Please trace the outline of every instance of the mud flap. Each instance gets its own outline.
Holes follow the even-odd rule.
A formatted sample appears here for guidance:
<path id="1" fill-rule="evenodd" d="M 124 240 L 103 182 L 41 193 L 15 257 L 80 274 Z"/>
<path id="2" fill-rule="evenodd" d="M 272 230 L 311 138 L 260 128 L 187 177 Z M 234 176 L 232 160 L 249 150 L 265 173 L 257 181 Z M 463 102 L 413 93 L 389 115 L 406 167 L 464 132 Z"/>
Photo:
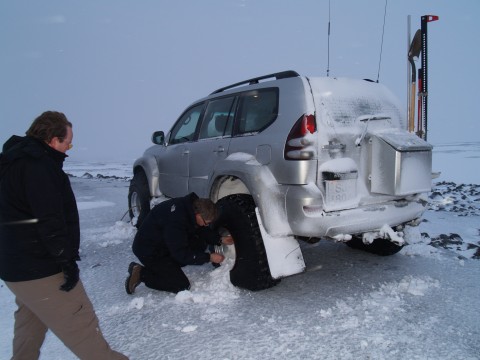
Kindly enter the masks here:
<path id="1" fill-rule="evenodd" d="M 263 225 L 258 209 L 257 207 L 255 210 L 259 226 L 263 240 L 267 256 L 271 276 L 276 279 L 303 272 L 305 271 L 305 264 L 301 250 L 298 241 L 292 236 L 276 236 L 274 237 L 268 234 Z"/>

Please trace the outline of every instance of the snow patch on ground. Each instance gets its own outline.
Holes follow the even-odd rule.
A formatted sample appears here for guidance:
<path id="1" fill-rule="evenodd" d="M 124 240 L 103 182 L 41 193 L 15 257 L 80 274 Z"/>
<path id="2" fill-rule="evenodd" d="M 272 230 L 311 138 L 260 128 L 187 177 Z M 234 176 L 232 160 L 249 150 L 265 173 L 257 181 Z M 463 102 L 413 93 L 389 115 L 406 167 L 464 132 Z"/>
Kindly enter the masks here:
<path id="1" fill-rule="evenodd" d="M 77 201 L 77 206 L 79 211 L 86 210 L 94 209 L 104 207 L 115 206 L 116 204 L 112 202 L 104 201 Z"/>
<path id="2" fill-rule="evenodd" d="M 338 317 L 346 319 L 341 326 L 345 328 L 350 328 L 355 324 L 356 327 L 365 322 L 369 321 L 369 313 L 377 313 L 388 314 L 393 311 L 403 311 L 402 307 L 405 295 L 423 296 L 430 287 L 438 287 L 438 282 L 430 278 L 416 278 L 408 276 L 402 279 L 401 281 L 388 283 L 381 285 L 379 289 L 371 292 L 359 298 L 350 297 L 338 300 L 335 307 L 321 310 L 321 317 Z"/>
<path id="3" fill-rule="evenodd" d="M 198 326 L 194 325 L 190 325 L 183 327 L 181 331 L 185 333 L 193 332 L 197 330 Z"/>
<path id="4" fill-rule="evenodd" d="M 145 303 L 145 301 L 143 297 L 135 297 L 130 303 L 128 307 L 128 309 L 133 309 L 133 308 L 138 310 L 142 309 Z"/>
<path id="5" fill-rule="evenodd" d="M 136 228 L 129 223 L 126 223 L 121 221 L 117 221 L 114 225 L 109 228 L 107 232 L 100 236 L 100 240 L 105 240 L 99 243 L 99 246 L 106 247 L 112 244 L 118 244 L 126 240 L 133 239 L 136 233 Z"/>
<path id="6" fill-rule="evenodd" d="M 136 234 L 136 228 L 129 223 L 122 221 L 116 221 L 114 225 L 110 226 L 83 230 L 81 235 L 83 243 L 84 240 L 87 243 L 92 243 L 101 247 L 107 247 L 120 244 L 126 241 L 131 242 Z"/>

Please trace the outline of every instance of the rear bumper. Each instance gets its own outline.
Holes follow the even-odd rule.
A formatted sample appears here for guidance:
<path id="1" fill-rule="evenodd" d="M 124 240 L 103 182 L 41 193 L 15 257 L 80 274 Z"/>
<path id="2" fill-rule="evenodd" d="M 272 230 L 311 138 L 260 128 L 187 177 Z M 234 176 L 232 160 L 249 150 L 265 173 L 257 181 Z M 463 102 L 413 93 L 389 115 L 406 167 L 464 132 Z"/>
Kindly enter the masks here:
<path id="1" fill-rule="evenodd" d="M 354 208 L 329 212 L 323 211 L 323 201 L 322 194 L 316 186 L 308 185 L 304 186 L 289 186 L 285 194 L 286 215 L 293 234 L 298 236 L 313 237 L 333 237 L 338 235 L 357 234 L 379 230 L 385 225 L 392 227 L 409 222 L 420 217 L 425 210 L 426 203 L 414 196 L 407 200 L 389 200 L 381 203 L 359 206 Z"/>

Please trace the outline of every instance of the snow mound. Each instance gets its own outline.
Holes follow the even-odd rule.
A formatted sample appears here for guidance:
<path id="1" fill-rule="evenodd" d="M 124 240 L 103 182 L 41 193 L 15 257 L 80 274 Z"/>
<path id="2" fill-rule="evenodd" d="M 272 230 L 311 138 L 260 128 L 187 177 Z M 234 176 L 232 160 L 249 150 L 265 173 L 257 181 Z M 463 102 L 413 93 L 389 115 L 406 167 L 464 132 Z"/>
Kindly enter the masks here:
<path id="1" fill-rule="evenodd" d="M 190 290 L 179 292 L 175 297 L 175 301 L 182 303 L 191 303 L 212 305 L 221 304 L 226 304 L 238 298 L 240 290 L 232 285 L 230 281 L 229 272 L 233 265 L 233 260 L 226 260 L 220 266 L 212 271 L 206 277 L 203 272 L 194 278 L 193 279 L 191 274 L 192 281 L 192 285 Z"/>
<path id="2" fill-rule="evenodd" d="M 441 255 L 440 250 L 432 246 L 429 238 L 422 235 L 419 228 L 415 227 L 407 226 L 404 230 L 404 234 L 407 245 L 403 247 L 400 253 L 407 256 L 421 256 L 430 258 L 441 259 Z"/>

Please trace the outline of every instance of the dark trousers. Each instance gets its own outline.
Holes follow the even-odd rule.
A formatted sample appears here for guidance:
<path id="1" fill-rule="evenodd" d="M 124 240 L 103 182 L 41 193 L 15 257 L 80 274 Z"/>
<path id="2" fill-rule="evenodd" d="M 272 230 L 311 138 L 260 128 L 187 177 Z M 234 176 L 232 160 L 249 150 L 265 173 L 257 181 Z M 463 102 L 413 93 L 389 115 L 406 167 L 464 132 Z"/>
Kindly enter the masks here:
<path id="1" fill-rule="evenodd" d="M 147 287 L 154 289 L 173 293 L 177 293 L 181 291 L 190 289 L 190 282 L 182 270 L 180 265 L 176 261 L 169 257 L 139 257 L 140 262 L 144 265 L 141 276 L 141 279 Z"/>

